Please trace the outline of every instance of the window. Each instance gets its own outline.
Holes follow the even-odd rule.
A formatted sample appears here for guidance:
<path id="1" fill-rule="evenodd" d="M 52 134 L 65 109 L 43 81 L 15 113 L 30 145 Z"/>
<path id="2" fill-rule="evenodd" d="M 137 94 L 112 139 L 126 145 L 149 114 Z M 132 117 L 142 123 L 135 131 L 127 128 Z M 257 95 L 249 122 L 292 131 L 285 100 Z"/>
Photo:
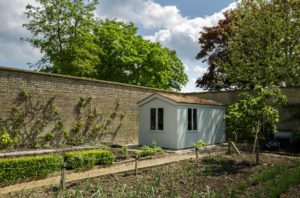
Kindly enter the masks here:
<path id="1" fill-rule="evenodd" d="M 164 109 L 162 108 L 158 108 L 158 130 L 163 130 L 164 126 L 163 120 L 164 114 Z"/>
<path id="2" fill-rule="evenodd" d="M 151 108 L 150 113 L 150 129 L 152 130 L 156 130 L 156 109 L 155 108 Z"/>
<path id="3" fill-rule="evenodd" d="M 195 108 L 188 108 L 188 130 L 197 130 L 197 109 Z"/>
<path id="4" fill-rule="evenodd" d="M 151 108 L 150 111 L 150 130 L 163 130 L 164 128 L 164 109 L 162 108 Z"/>

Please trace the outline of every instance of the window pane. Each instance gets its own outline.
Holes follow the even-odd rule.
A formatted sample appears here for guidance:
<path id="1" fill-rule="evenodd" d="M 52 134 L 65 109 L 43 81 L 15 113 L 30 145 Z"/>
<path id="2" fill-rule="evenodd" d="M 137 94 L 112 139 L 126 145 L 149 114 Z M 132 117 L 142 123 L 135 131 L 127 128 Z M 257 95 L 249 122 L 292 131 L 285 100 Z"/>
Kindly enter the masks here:
<path id="1" fill-rule="evenodd" d="M 163 120 L 164 114 L 164 109 L 162 108 L 158 108 L 158 130 L 163 130 L 164 126 Z"/>
<path id="2" fill-rule="evenodd" d="M 152 130 L 156 130 L 156 109 L 155 108 L 151 108 L 150 111 L 150 129 Z"/>
<path id="3" fill-rule="evenodd" d="M 197 130 L 197 109 L 193 109 L 193 130 Z"/>
<path id="4" fill-rule="evenodd" d="M 192 109 L 188 108 L 188 130 L 192 130 Z"/>

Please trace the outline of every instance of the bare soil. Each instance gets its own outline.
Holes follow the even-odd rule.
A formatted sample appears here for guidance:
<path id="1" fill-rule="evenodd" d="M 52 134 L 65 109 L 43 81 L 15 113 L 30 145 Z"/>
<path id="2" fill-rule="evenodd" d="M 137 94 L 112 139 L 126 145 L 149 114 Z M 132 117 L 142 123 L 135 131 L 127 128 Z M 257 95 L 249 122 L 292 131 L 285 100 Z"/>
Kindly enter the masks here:
<path id="1" fill-rule="evenodd" d="M 84 179 L 80 181 L 68 183 L 66 190 L 62 192 L 55 186 L 8 194 L 6 197 L 93 197 L 185 197 L 199 197 L 207 195 L 219 197 L 229 197 L 232 195 L 239 197 L 248 197 L 248 195 L 253 195 L 253 188 L 250 184 L 253 173 L 267 169 L 268 167 L 283 163 L 286 164 L 294 162 L 292 157 L 279 157 L 275 155 L 265 155 L 261 156 L 261 164 L 255 165 L 251 162 L 255 159 L 250 155 L 237 156 L 219 155 L 214 157 L 206 157 L 198 161 L 191 159 L 153 168 L 147 168 L 140 170 L 137 178 L 132 170 L 124 173 L 106 175 L 91 179 Z M 299 184 L 289 189 L 282 197 L 299 197 Z"/>

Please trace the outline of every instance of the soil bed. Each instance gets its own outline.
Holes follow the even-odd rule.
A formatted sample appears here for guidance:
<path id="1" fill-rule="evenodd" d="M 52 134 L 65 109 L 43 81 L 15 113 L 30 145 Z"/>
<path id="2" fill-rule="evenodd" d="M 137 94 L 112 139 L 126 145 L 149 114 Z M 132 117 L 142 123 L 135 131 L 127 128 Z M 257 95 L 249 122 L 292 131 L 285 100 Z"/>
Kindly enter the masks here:
<path id="1" fill-rule="evenodd" d="M 251 165 L 250 161 L 254 159 L 251 155 L 236 156 L 220 155 L 218 156 L 205 158 L 200 161 L 193 160 L 189 160 L 149 169 L 139 170 L 139 174 L 136 178 L 133 171 L 120 174 L 108 175 L 96 178 L 69 183 L 68 182 L 66 191 L 59 191 L 58 187 L 54 186 L 50 188 L 43 188 L 10 194 L 6 197 L 92 197 L 200 197 L 210 194 L 211 197 L 241 197 L 256 196 L 255 188 L 264 188 L 264 182 L 259 182 L 254 185 L 253 178 L 253 174 L 264 172 L 272 167 L 284 164 L 289 167 L 294 167 L 295 160 L 290 158 L 265 155 L 261 156 L 261 161 L 260 165 Z M 281 196 L 286 197 L 294 197 L 295 192 L 298 192 L 299 185 L 291 187 L 287 193 Z M 260 196 L 265 197 L 264 192 Z M 291 196 L 288 196 L 290 192 Z"/>

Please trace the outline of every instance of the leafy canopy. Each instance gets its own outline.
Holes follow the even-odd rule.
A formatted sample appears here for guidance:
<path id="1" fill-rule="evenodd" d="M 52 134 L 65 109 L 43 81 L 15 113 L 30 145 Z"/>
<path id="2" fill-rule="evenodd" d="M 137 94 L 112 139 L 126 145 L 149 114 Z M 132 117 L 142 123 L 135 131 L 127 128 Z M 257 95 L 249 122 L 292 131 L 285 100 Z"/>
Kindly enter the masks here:
<path id="1" fill-rule="evenodd" d="M 24 39 L 34 47 L 39 48 L 44 55 L 40 61 L 35 65 L 42 71 L 79 76 L 93 77 L 96 63 L 100 61 L 98 55 L 102 50 L 94 43 L 95 37 L 91 32 L 94 26 L 95 21 L 93 12 L 98 1 L 94 0 L 85 3 L 81 0 L 36 0 L 38 6 L 27 5 L 25 13 L 30 20 L 28 24 L 23 24 L 24 27 L 32 33 L 32 37 Z"/>
<path id="2" fill-rule="evenodd" d="M 253 139 L 256 135 L 259 139 L 263 138 L 264 134 L 260 133 L 262 128 L 266 132 L 270 132 L 274 133 L 276 130 L 276 125 L 279 121 L 279 114 L 276 108 L 281 105 L 287 102 L 286 96 L 282 95 L 280 88 L 272 86 L 265 88 L 261 86 L 256 86 L 252 94 L 248 93 L 243 93 L 239 95 L 239 100 L 236 104 L 229 105 L 227 115 L 225 116 L 227 133 L 232 139 L 235 135 L 235 139 Z"/>
<path id="3" fill-rule="evenodd" d="M 255 85 L 268 86 L 272 84 L 280 86 L 291 86 L 300 85 L 300 42 L 299 38 L 300 34 L 300 1 L 296 0 L 242 0 L 238 5 L 237 9 L 226 15 L 225 20 L 220 21 L 218 26 L 211 28 L 207 28 L 200 38 L 200 44 L 204 47 L 198 55 L 198 58 L 203 59 L 208 62 L 209 66 L 208 72 L 204 76 L 198 80 L 198 86 L 214 90 L 223 89 L 238 88 L 242 89 L 247 88 L 253 89 Z"/>
<path id="4" fill-rule="evenodd" d="M 94 13 L 98 0 L 85 1 L 81 0 L 36 0 L 38 6 L 27 5 L 25 13 L 30 20 L 29 23 L 22 25 L 32 33 L 32 37 L 24 39 L 34 47 L 39 48 L 44 55 L 42 59 L 36 64 L 40 71 L 56 73 L 100 79 L 158 88 L 180 90 L 182 86 L 186 84 L 188 79 L 184 71 L 184 66 L 174 51 L 164 48 L 159 44 L 144 40 L 141 36 L 137 35 L 137 28 L 131 23 L 118 22 L 114 20 L 108 20 L 102 21 L 95 18 Z"/>
<path id="5" fill-rule="evenodd" d="M 166 89 L 171 89 L 180 90 L 182 85 L 186 84 L 187 80 L 187 76 L 184 72 L 184 67 L 180 59 L 177 57 L 176 52 L 163 47 L 159 44 L 144 40 L 142 36 L 137 35 L 137 29 L 133 23 L 126 24 L 126 23 L 113 20 L 106 20 L 98 23 L 97 29 L 95 32 L 97 39 L 97 45 L 104 51 L 99 57 L 101 61 L 96 66 L 98 79 L 109 80 L 144 86 Z"/>

